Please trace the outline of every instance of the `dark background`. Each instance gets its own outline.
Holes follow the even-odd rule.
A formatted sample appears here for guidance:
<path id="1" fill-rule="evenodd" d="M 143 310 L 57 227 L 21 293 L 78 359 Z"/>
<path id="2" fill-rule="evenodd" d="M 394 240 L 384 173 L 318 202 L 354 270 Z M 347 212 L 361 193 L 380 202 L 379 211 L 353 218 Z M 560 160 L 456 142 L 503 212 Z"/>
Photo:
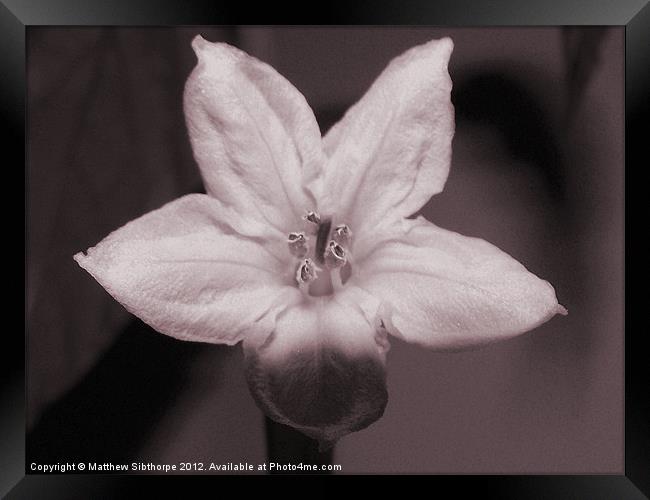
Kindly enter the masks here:
<path id="1" fill-rule="evenodd" d="M 426 205 L 422 214 L 442 227 L 484 238 L 502 248 L 555 286 L 558 297 L 570 312 L 526 335 L 491 347 L 464 353 L 436 353 L 395 341 L 388 360 L 390 401 L 384 417 L 368 429 L 342 439 L 333 456 L 345 472 L 536 473 L 623 472 L 623 28 L 205 28 L 172 28 L 29 28 L 28 33 L 28 299 L 28 463 L 90 458 L 115 462 L 137 458 L 152 462 L 204 461 L 263 462 L 266 456 L 263 419 L 246 391 L 240 349 L 184 343 L 156 334 L 129 315 L 71 260 L 73 254 L 94 244 L 122 224 L 185 193 L 202 189 L 182 120 L 182 87 L 196 60 L 188 42 L 198 32 L 211 41 L 228 41 L 274 66 L 305 94 L 324 132 L 360 96 L 391 58 L 414 44 L 449 35 L 456 45 L 450 64 L 457 123 L 452 169 L 445 191 Z"/>

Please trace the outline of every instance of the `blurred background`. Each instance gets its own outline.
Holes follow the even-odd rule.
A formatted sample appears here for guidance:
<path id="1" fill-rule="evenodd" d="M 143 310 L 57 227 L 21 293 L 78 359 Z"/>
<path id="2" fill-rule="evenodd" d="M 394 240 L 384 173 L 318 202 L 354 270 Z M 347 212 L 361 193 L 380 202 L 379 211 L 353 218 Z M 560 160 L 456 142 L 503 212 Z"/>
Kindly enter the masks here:
<path id="1" fill-rule="evenodd" d="M 623 469 L 623 112 L 624 28 L 295 28 L 51 28 L 29 27 L 28 32 L 28 223 L 27 310 L 28 412 L 27 463 L 84 460 L 120 462 L 265 462 L 268 455 L 264 419 L 247 391 L 240 348 L 180 342 L 157 333 L 126 312 L 71 258 L 126 222 L 184 194 L 203 190 L 186 133 L 182 107 L 183 86 L 196 61 L 189 42 L 198 32 L 211 41 L 226 41 L 271 64 L 303 93 L 313 109 L 324 134 L 365 91 L 390 60 L 411 46 L 448 35 L 456 43 L 450 66 L 457 125 L 451 173 L 444 192 L 432 199 L 420 212 L 437 225 L 492 242 L 554 285 L 559 301 L 570 311 L 523 336 L 478 350 L 458 353 L 436 353 L 394 340 L 388 358 L 389 403 L 383 418 L 368 428 L 343 438 L 333 450 L 333 463 L 342 465 L 344 473 L 621 473 Z"/>

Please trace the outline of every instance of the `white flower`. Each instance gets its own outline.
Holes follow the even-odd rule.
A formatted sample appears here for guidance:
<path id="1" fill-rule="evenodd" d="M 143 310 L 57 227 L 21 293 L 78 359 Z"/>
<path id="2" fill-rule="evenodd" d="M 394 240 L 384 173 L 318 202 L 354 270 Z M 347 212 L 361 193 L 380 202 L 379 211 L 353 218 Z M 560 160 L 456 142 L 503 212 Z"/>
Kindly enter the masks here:
<path id="1" fill-rule="evenodd" d="M 552 286 L 530 273 L 517 261 L 487 242 L 442 229 L 422 218 L 406 219 L 444 188 L 450 165 L 454 118 L 447 64 L 454 44 L 447 38 L 415 47 L 393 60 L 360 101 L 322 138 L 313 114 L 302 95 L 273 68 L 226 44 L 208 42 L 199 36 L 192 41 L 199 62 L 186 83 L 184 102 L 189 135 L 208 195 L 187 195 L 127 224 L 75 259 L 120 303 L 158 331 L 179 339 L 224 344 L 243 342 L 249 387 L 259 406 L 272 418 L 327 444 L 380 418 L 387 401 L 385 363 L 389 334 L 431 348 L 457 349 L 507 338 L 530 330 L 565 310 L 558 303 Z"/>

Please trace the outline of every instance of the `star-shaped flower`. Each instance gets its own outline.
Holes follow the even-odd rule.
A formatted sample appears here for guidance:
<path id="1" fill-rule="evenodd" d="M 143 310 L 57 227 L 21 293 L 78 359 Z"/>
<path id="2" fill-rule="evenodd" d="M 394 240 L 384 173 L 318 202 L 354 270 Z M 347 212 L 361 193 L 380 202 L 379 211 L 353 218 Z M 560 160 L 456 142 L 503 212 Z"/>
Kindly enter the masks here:
<path id="1" fill-rule="evenodd" d="M 415 47 L 393 60 L 368 91 L 322 139 L 313 113 L 301 93 L 271 67 L 224 43 L 209 43 L 198 35 L 192 43 L 199 60 L 185 87 L 184 104 L 190 139 L 208 194 L 186 195 L 121 227 L 75 260 L 127 309 L 160 332 L 179 339 L 231 345 L 243 341 L 247 379 L 257 405 L 271 417 L 327 444 L 367 426 L 382 416 L 387 400 L 385 365 L 389 334 L 430 348 L 457 349 L 508 338 L 530 330 L 565 310 L 557 301 L 552 285 L 527 271 L 523 265 L 485 241 L 441 229 L 423 218 L 407 219 L 443 188 L 450 169 L 454 114 L 450 96 L 452 84 L 446 67 L 454 45 L 448 37 Z"/>

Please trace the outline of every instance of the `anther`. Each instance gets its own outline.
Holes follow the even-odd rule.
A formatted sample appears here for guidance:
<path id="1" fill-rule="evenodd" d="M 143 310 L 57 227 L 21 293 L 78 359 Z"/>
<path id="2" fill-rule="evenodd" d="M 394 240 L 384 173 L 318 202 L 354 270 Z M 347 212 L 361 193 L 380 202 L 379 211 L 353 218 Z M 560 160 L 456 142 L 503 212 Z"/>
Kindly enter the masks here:
<path id="1" fill-rule="evenodd" d="M 296 282 L 300 285 L 313 281 L 317 278 L 316 267 L 311 259 L 307 258 L 302 261 L 301 262 L 296 271 Z"/>
<path id="2" fill-rule="evenodd" d="M 311 234 L 315 234 L 318 230 L 321 220 L 320 215 L 313 211 L 307 211 L 303 217 L 305 231 Z"/>
<path id="3" fill-rule="evenodd" d="M 343 224 L 337 226 L 334 230 L 332 234 L 332 239 L 336 242 L 343 246 L 347 246 L 351 239 L 352 233 L 348 226 Z"/>
<path id="4" fill-rule="evenodd" d="M 307 255 L 309 251 L 308 242 L 307 244 L 308 239 L 303 232 L 293 232 L 288 235 L 287 243 L 291 254 L 297 257 L 301 258 Z"/>
<path id="5" fill-rule="evenodd" d="M 331 240 L 327 246 L 324 256 L 324 260 L 325 266 L 329 269 L 339 268 L 344 266 L 347 261 L 345 249 L 339 244 L 335 241 Z"/>

